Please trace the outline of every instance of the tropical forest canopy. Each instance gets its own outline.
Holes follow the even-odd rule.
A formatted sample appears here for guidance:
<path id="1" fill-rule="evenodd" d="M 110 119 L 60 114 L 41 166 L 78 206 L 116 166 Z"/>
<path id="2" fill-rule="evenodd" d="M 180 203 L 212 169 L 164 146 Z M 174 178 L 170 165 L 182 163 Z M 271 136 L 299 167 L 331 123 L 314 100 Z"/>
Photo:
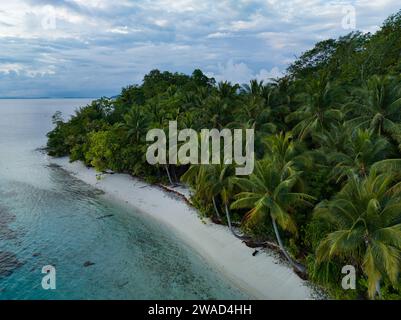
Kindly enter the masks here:
<path id="1" fill-rule="evenodd" d="M 295 270 L 326 290 L 333 298 L 372 298 L 401 299 L 401 282 L 398 276 L 401 263 L 401 12 L 388 18 L 375 34 L 354 32 L 342 37 L 319 42 L 290 65 L 284 77 L 263 82 L 254 80 L 244 85 L 216 81 L 197 69 L 190 75 L 153 70 L 145 76 L 142 84 L 123 88 L 120 95 L 113 99 L 103 98 L 79 109 L 71 119 L 64 121 L 58 112 L 54 116 L 55 129 L 48 134 L 48 153 L 53 156 L 69 156 L 71 161 L 80 160 L 100 171 L 110 170 L 128 173 L 154 183 L 158 182 L 175 184 L 183 180 L 194 189 L 193 203 L 202 213 L 217 222 L 227 224 L 236 236 L 256 245 L 276 245 Z M 248 177 L 236 177 L 232 166 L 226 165 L 148 165 L 145 156 L 147 147 L 146 134 L 152 128 L 168 129 L 168 121 L 177 120 L 179 129 L 190 128 L 199 131 L 204 128 L 255 128 L 256 170 Z M 342 269 L 346 265 L 355 266 L 357 273 L 357 290 L 345 290 L 341 287 Z"/>

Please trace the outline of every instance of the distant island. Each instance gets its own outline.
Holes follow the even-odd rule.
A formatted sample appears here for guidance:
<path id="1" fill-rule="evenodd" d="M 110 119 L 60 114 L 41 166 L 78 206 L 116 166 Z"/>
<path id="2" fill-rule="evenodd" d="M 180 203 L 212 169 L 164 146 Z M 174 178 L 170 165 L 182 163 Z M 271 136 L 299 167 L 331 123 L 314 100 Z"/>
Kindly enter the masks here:
<path id="1" fill-rule="evenodd" d="M 97 99 L 94 97 L 54 97 L 23 97 L 17 96 L 13 97 L 0 97 L 1 100 L 8 100 L 6 99 L 13 100 L 37 100 L 44 99 L 42 100 L 55 99 Z M 110 100 L 116 97 L 118 96 L 113 96 L 115 97 L 111 97 Z"/>

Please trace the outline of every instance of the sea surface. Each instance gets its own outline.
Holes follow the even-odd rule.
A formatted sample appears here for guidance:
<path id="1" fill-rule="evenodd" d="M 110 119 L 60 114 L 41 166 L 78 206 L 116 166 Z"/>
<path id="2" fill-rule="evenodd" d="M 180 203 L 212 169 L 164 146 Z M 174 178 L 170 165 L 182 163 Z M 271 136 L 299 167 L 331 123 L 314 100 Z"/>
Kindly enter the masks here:
<path id="1" fill-rule="evenodd" d="M 234 286 L 189 247 L 163 226 L 131 209 L 121 206 L 106 199 L 101 192 L 76 179 L 60 168 L 50 165 L 48 156 L 39 149 L 46 145 L 46 133 L 52 129 L 51 117 L 57 111 L 61 111 L 66 119 L 79 107 L 90 103 L 89 99 L 69 99 L 15 100 L 0 100 L 0 300 L 11 299 L 247 299 L 247 295 Z M 42 272 L 42 268 L 49 265 L 55 268 L 55 290 L 42 288 L 42 280 L 47 275 Z"/>

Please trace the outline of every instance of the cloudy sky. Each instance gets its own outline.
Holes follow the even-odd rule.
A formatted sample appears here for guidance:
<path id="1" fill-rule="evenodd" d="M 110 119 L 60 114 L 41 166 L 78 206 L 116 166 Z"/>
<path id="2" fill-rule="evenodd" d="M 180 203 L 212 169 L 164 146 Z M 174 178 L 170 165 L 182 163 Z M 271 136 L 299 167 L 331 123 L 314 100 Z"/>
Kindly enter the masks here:
<path id="1" fill-rule="evenodd" d="M 14 0 L 0 2 L 0 97 L 93 97 L 116 95 L 123 86 L 134 83 L 140 83 L 144 75 L 153 68 L 190 73 L 197 67 L 217 79 L 243 83 L 253 78 L 264 79 L 279 76 L 293 60 L 317 41 L 346 34 L 355 28 L 367 32 L 376 30 L 387 16 L 401 9 L 400 0 L 363 0 L 345 1 L 301 0 L 74 0 Z"/>

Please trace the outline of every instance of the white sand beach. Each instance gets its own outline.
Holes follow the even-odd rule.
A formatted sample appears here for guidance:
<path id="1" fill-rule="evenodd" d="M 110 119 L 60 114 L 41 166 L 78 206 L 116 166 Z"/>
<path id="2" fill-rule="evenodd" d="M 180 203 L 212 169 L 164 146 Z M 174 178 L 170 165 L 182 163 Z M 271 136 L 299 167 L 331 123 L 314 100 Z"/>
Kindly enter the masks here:
<path id="1" fill-rule="evenodd" d="M 80 162 L 69 163 L 68 158 L 50 158 L 50 162 L 60 166 L 77 178 L 103 191 L 117 200 L 124 202 L 131 205 L 169 227 L 175 233 L 209 262 L 213 266 L 223 273 L 234 284 L 247 292 L 256 299 L 313 299 L 313 290 L 287 266 L 283 264 L 275 257 L 263 251 L 255 256 L 252 255 L 254 249 L 248 247 L 232 235 L 226 226 L 218 225 L 208 221 L 203 222 L 199 217 L 195 209 L 191 207 L 184 201 L 170 195 L 162 189 L 145 183 L 126 174 L 106 174 L 100 181 L 96 177 L 96 171 L 91 168 L 87 168 Z"/>

